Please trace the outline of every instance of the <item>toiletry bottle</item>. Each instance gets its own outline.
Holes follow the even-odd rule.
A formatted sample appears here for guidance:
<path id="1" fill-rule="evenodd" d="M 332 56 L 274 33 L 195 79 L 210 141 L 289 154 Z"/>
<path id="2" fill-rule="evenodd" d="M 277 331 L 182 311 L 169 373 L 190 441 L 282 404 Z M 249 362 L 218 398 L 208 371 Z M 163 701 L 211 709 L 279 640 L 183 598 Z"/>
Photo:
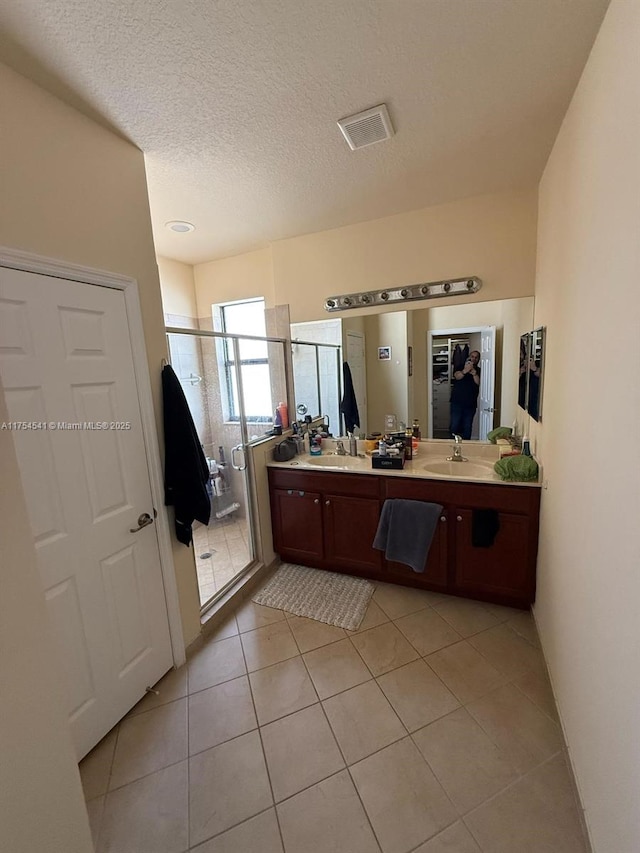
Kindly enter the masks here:
<path id="1" fill-rule="evenodd" d="M 310 447 L 310 455 L 315 456 L 319 456 L 322 452 L 321 441 L 318 436 L 314 436 L 311 440 Z"/>
<path id="2" fill-rule="evenodd" d="M 378 452 L 379 456 L 386 456 L 387 454 L 387 446 L 386 442 L 384 438 L 379 441 L 378 446 Z"/>
<path id="3" fill-rule="evenodd" d="M 421 436 L 421 433 L 418 419 L 414 419 L 413 421 L 412 430 L 413 436 L 419 440 L 420 440 Z"/>
<path id="4" fill-rule="evenodd" d="M 522 440 L 522 449 L 521 454 L 527 456 L 531 456 L 530 441 L 527 435 L 525 434 Z"/>
<path id="5" fill-rule="evenodd" d="M 279 402 L 276 411 L 277 412 L 276 417 L 277 418 L 279 417 L 280 424 L 285 429 L 289 428 L 288 408 L 286 402 Z M 276 420 L 276 424 L 278 424 L 278 420 Z"/>
<path id="6" fill-rule="evenodd" d="M 404 440 L 405 446 L 405 460 L 411 460 L 413 457 L 413 436 L 411 428 L 407 428 L 406 431 Z"/>

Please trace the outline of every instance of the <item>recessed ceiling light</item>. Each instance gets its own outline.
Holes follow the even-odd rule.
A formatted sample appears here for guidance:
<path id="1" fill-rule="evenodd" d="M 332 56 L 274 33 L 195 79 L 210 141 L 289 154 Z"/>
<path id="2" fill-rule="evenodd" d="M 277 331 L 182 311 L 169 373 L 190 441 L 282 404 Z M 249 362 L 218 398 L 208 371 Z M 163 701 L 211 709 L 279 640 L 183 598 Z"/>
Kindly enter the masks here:
<path id="1" fill-rule="evenodd" d="M 193 224 L 186 221 L 170 221 L 165 223 L 166 227 L 173 231 L 177 233 L 186 233 L 191 232 L 195 230 L 195 226 Z"/>

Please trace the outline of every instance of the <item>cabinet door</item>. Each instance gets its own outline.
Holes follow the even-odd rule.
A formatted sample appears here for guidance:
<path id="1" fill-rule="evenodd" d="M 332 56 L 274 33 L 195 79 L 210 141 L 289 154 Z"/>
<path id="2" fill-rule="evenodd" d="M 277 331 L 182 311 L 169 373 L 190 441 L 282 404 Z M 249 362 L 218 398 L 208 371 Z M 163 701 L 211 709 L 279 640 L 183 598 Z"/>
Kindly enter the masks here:
<path id="1" fill-rule="evenodd" d="M 272 510 L 275 548 L 283 558 L 294 561 L 317 562 L 323 559 L 323 548 L 322 508 L 320 494 L 292 489 L 273 489 L 272 494 Z"/>
<path id="2" fill-rule="evenodd" d="M 323 501 L 325 540 L 325 557 L 328 569 L 346 569 L 353 573 L 361 572 L 370 576 L 379 574 L 382 560 L 380 551 L 372 547 L 379 520 L 380 505 L 378 500 L 329 494 L 324 494 Z"/>
<path id="3" fill-rule="evenodd" d="M 412 568 L 406 564 L 385 560 L 384 569 L 388 582 L 404 583 L 421 587 L 445 591 L 448 584 L 448 531 L 450 523 L 450 515 L 446 507 L 444 508 L 436 527 L 427 557 L 423 573 L 414 572 Z"/>
<path id="4" fill-rule="evenodd" d="M 534 600 L 534 573 L 530 564 L 531 551 L 529 543 L 531 522 L 527 515 L 505 512 L 499 512 L 500 525 L 493 544 L 489 547 L 475 547 L 472 543 L 473 509 L 456 509 L 455 514 L 455 585 L 458 592 L 490 600 L 526 604 Z"/>

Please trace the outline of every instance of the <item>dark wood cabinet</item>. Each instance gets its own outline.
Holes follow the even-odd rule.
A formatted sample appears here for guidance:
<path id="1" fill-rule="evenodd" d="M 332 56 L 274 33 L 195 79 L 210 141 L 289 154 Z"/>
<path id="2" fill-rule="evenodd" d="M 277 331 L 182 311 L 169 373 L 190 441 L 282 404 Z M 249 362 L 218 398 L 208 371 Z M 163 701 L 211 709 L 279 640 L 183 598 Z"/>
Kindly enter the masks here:
<path id="1" fill-rule="evenodd" d="M 455 586 L 458 591 L 468 597 L 483 598 L 490 600 L 521 599 L 533 601 L 535 589 L 531 587 L 532 574 L 529 559 L 530 522 L 527 515 L 508 512 L 498 512 L 499 527 L 492 545 L 488 547 L 474 546 L 472 534 L 473 510 L 465 508 L 456 508 L 455 525 Z"/>
<path id="2" fill-rule="evenodd" d="M 526 607 L 534 601 L 540 490 L 529 486 L 472 483 L 379 475 L 299 471 L 269 467 L 274 546 L 283 559 L 317 567 L 511 606 Z M 388 499 L 406 499 L 438 503 L 442 508 L 423 572 L 416 573 L 407 565 L 386 560 L 381 552 L 372 547 L 383 502 Z M 480 510 L 491 510 L 490 518 L 498 523 L 490 543 L 478 544 L 478 536 L 474 537 L 474 516 Z"/>
<path id="3" fill-rule="evenodd" d="M 273 489 L 271 497 L 272 519 L 275 549 L 282 554 L 286 553 L 289 560 L 306 564 L 308 560 L 313 565 L 321 562 L 324 556 L 321 494 L 298 489 Z"/>
<path id="4" fill-rule="evenodd" d="M 325 494 L 323 507 L 325 556 L 332 568 L 352 573 L 380 572 L 382 560 L 382 552 L 372 547 L 378 524 L 380 511 L 379 499 L 366 498 L 332 494 Z"/>
<path id="5" fill-rule="evenodd" d="M 275 548 L 283 559 L 336 571 L 373 576 L 381 571 L 382 553 L 372 547 L 378 523 L 380 507 L 378 478 L 326 473 L 269 469 L 272 521 Z"/>

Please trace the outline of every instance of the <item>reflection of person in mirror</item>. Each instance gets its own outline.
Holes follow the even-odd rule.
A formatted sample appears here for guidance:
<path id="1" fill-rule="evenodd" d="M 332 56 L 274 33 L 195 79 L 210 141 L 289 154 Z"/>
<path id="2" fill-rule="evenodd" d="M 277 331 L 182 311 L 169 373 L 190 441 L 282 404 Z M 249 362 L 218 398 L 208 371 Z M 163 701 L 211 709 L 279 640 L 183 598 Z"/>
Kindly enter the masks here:
<path id="1" fill-rule="evenodd" d="M 528 403 L 527 410 L 530 416 L 538 421 L 539 409 L 539 392 L 541 368 L 539 363 L 532 358 L 530 358 L 528 363 L 529 377 Z"/>
<path id="2" fill-rule="evenodd" d="M 526 400 L 527 394 L 527 364 L 528 358 L 527 347 L 525 340 L 521 339 L 520 344 L 520 360 L 519 377 L 518 400 L 518 405 L 525 410 L 527 406 Z"/>
<path id="3" fill-rule="evenodd" d="M 473 420 L 476 412 L 480 381 L 480 369 L 478 365 L 480 358 L 480 353 L 476 350 L 471 351 L 462 369 L 453 372 L 453 379 L 450 408 L 450 431 L 452 435 L 459 435 L 464 439 L 471 439 Z"/>

